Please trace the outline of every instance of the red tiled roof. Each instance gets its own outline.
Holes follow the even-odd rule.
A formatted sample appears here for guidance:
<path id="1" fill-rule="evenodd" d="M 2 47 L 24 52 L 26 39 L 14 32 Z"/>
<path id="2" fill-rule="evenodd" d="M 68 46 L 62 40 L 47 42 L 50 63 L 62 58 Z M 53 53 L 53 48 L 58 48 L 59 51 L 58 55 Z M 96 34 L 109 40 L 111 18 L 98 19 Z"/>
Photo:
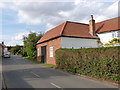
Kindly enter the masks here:
<path id="1" fill-rule="evenodd" d="M 40 43 L 51 39 L 59 36 L 65 36 L 76 37 L 87 38 L 91 38 L 98 39 L 98 37 L 92 36 L 89 32 L 89 25 L 87 24 L 73 22 L 67 21 L 54 28 L 45 33 L 45 35 L 36 43 Z"/>
<path id="2" fill-rule="evenodd" d="M 2 44 L 0 44 L 4 47 L 8 47 L 6 45 Z"/>
<path id="3" fill-rule="evenodd" d="M 60 36 L 63 29 L 66 23 L 67 22 L 63 23 L 56 27 L 46 32 L 42 38 L 36 43 L 38 43 L 48 40 L 52 38 Z"/>
<path id="4" fill-rule="evenodd" d="M 116 18 L 106 20 L 95 24 L 96 29 L 96 33 L 101 33 L 111 31 L 120 30 L 120 26 L 117 24 L 120 24 L 120 17 L 116 17 Z"/>
<path id="5" fill-rule="evenodd" d="M 62 35 L 65 36 L 77 37 L 84 38 L 93 38 L 98 39 L 98 37 L 94 36 L 92 36 L 89 32 L 89 25 L 87 24 L 80 23 L 72 22 L 68 22 L 64 30 L 63 31 Z"/>
<path id="6" fill-rule="evenodd" d="M 45 35 L 36 43 L 40 43 L 51 39 L 56 37 L 63 36 L 77 37 L 82 38 L 88 38 L 99 39 L 98 37 L 94 36 L 92 36 L 89 32 L 89 24 L 78 23 L 74 22 L 67 21 L 59 25 L 45 33 Z M 95 25 L 96 31 L 96 33 L 101 33 L 111 31 L 120 30 L 120 26 L 117 25 L 120 23 L 120 17 L 116 17 L 116 18 L 111 19 L 96 23 Z"/>

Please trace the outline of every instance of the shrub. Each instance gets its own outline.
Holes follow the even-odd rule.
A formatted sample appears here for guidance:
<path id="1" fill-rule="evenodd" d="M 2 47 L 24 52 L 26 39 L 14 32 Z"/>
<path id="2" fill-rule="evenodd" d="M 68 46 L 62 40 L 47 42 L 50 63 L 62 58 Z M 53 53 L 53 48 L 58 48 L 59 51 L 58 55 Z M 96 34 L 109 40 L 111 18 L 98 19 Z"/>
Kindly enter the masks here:
<path id="1" fill-rule="evenodd" d="M 15 55 L 22 54 L 22 48 L 21 50 L 22 46 L 17 45 L 11 48 L 11 54 Z"/>
<path id="2" fill-rule="evenodd" d="M 101 78 L 105 80 L 111 80 L 117 82 L 120 80 L 119 69 L 120 60 L 119 59 L 120 50 L 120 46 L 116 47 L 109 47 L 95 48 L 91 48 L 75 49 L 60 49 L 56 50 L 56 64 L 57 68 L 65 70 L 69 72 L 77 73 L 90 76 L 98 78 Z"/>
<path id="3" fill-rule="evenodd" d="M 18 55 L 22 55 L 23 51 L 22 53 L 22 50 L 20 50 L 15 54 Z"/>
<path id="4" fill-rule="evenodd" d="M 118 46 L 120 43 L 120 39 L 114 38 L 112 40 L 102 46 L 109 47 L 114 46 Z"/>

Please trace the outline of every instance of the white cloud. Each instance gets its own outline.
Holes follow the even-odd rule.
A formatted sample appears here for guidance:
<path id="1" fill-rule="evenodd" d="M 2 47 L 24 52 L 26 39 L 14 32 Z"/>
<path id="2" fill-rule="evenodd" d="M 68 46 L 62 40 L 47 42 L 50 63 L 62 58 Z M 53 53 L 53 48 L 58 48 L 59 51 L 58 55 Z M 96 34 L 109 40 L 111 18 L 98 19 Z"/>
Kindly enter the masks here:
<path id="1" fill-rule="evenodd" d="M 0 8 L 4 8 L 5 6 L 1 1 L 0 4 Z"/>
<path id="2" fill-rule="evenodd" d="M 28 14 L 27 14 L 24 12 L 20 10 L 18 12 L 18 17 L 19 21 L 18 19 L 19 23 L 22 23 L 30 24 L 34 25 L 42 23 L 41 22 L 39 19 L 34 19 L 36 18 L 32 19 L 31 18 Z"/>
<path id="3" fill-rule="evenodd" d="M 59 14 L 60 15 L 64 17 L 70 17 L 70 14 L 66 12 L 60 11 Z"/>
<path id="4" fill-rule="evenodd" d="M 3 35 L 4 41 L 5 41 L 7 46 L 8 46 L 12 45 L 10 46 L 18 45 L 23 45 L 23 37 L 26 36 L 27 37 L 29 33 L 30 35 L 30 32 L 31 32 L 35 33 L 33 32 L 38 33 L 40 33 L 33 30 L 32 31 L 23 32 L 17 33 L 12 36 L 7 35 Z M 9 38 L 9 39 L 8 40 L 8 38 Z"/>
<path id="5" fill-rule="evenodd" d="M 23 41 L 19 40 L 14 40 L 10 41 L 7 41 L 6 45 L 9 46 L 22 45 L 23 45 Z"/>
<path id="6" fill-rule="evenodd" d="M 48 25 L 46 24 L 51 22 L 48 21 L 52 19 L 51 18 L 55 19 L 56 17 L 56 19 L 59 18 L 63 18 L 62 15 L 59 15 L 60 12 L 65 11 L 69 11 L 73 9 L 74 9 L 74 3 L 68 2 L 70 3 L 62 2 L 58 3 L 54 2 L 53 3 L 51 2 L 47 3 L 49 2 L 34 2 L 30 3 L 32 2 L 28 3 L 30 2 L 25 3 L 24 1 L 24 3 L 22 2 L 17 3 L 13 2 L 14 3 L 6 3 L 6 8 L 10 8 L 14 10 L 17 10 L 18 12 L 18 19 L 20 20 L 17 20 L 21 23 L 32 24 L 44 24 Z"/>
<path id="7" fill-rule="evenodd" d="M 54 26 L 52 24 L 48 23 L 47 26 L 48 30 L 47 28 L 47 31 L 53 28 Z"/>
<path id="8" fill-rule="evenodd" d="M 118 16 L 118 4 L 119 2 L 118 1 L 114 3 L 105 10 L 105 12 L 103 12 L 104 15 L 108 17 L 112 17 L 111 18 L 115 16 Z"/>
<path id="9" fill-rule="evenodd" d="M 26 2 L 28 3 L 22 2 L 15 2 L 7 3 L 6 5 L 12 9 L 17 10 L 18 12 L 18 20 L 20 23 L 24 23 L 33 25 L 46 24 L 47 27 L 54 26 L 66 21 L 66 20 L 79 21 L 77 22 L 85 21 L 86 23 L 87 19 L 89 22 L 90 15 L 93 14 L 97 20 L 95 21 L 100 21 L 108 18 L 115 17 L 118 11 L 117 8 L 118 8 L 117 6 L 118 2 L 116 2 L 112 5 L 107 5 L 103 2 L 90 2 L 86 0 L 77 0 L 74 2 L 58 2 Z M 99 19 L 100 18 L 102 19 Z"/>
<path id="10" fill-rule="evenodd" d="M 95 18 L 96 22 L 98 22 L 108 19 L 106 18 L 109 18 L 104 15 L 97 15 Z"/>
<path id="11" fill-rule="evenodd" d="M 103 20 L 115 17 L 119 16 L 118 15 L 118 2 L 113 3 L 112 5 L 108 4 L 106 6 L 106 3 L 102 2 L 96 2 L 92 1 L 92 2 L 85 0 L 76 0 L 73 2 L 39 2 L 17 2 L 3 3 L 1 4 L 0 2 L 1 7 L 6 8 L 13 9 L 11 10 L 16 10 L 18 13 L 18 21 L 19 23 L 23 23 L 32 25 L 36 25 L 45 24 L 48 30 L 68 20 L 73 21 L 75 21 L 83 23 L 89 23 L 90 15 L 93 14 L 96 21 L 96 22 L 103 21 Z M 19 33 L 19 35 L 15 34 L 17 35 L 12 39 L 10 39 L 14 41 L 10 41 L 9 44 L 14 44 L 14 42 L 15 40 L 17 44 L 22 43 L 19 40 L 23 34 L 24 33 Z"/>
<path id="12" fill-rule="evenodd" d="M 4 37 L 4 42 L 6 46 L 8 41 L 9 42 L 11 40 L 11 36 L 7 35 L 0 35 L 0 44 L 3 40 Z"/>
<path id="13" fill-rule="evenodd" d="M 23 45 L 23 36 L 26 36 L 30 33 L 28 32 L 19 32 L 21 33 L 17 33 L 11 36 L 12 35 L 2 35 L 2 39 L 3 38 L 6 45 L 8 46 L 12 45 L 10 46 L 19 45 Z"/>
<path id="14" fill-rule="evenodd" d="M 23 32 L 21 33 L 17 33 L 15 37 L 11 38 L 14 40 L 22 40 L 24 36 L 26 36 L 30 33 L 28 32 Z"/>

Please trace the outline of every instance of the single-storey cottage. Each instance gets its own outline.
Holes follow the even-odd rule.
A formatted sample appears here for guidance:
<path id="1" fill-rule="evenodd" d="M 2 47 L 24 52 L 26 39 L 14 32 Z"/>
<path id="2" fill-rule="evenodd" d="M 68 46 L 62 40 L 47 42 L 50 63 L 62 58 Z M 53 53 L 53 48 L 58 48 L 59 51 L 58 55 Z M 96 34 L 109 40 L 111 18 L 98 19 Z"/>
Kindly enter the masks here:
<path id="1" fill-rule="evenodd" d="M 94 18 L 93 20 L 93 15 L 91 15 L 91 21 L 90 19 L 89 24 L 80 23 L 76 22 L 67 21 L 46 32 L 42 38 L 37 42 L 37 60 L 40 61 L 51 64 L 56 64 L 55 59 L 55 51 L 60 48 L 72 48 L 76 49 L 81 48 L 95 48 L 99 46 L 98 41 L 99 40 L 101 40 L 101 42 L 105 43 L 114 38 L 113 35 L 115 33 L 117 33 L 117 37 L 119 37 L 120 35 L 120 28 L 118 26 L 118 20 L 120 19 L 116 18 L 107 20 L 97 23 L 96 24 Z"/>

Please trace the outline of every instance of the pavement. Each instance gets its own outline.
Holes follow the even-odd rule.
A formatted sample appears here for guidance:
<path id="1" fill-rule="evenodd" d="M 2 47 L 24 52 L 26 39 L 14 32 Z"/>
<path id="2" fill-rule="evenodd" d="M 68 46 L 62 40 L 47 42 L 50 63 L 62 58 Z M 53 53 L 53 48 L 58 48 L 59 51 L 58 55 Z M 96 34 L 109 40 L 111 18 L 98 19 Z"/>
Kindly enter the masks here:
<path id="1" fill-rule="evenodd" d="M 69 73 L 54 69 L 50 68 L 48 68 L 39 64 L 34 63 L 22 58 L 23 57 L 19 56 L 12 55 L 11 58 L 5 58 L 2 60 L 3 72 L 5 79 L 5 81 L 7 88 L 58 88 L 64 90 L 66 88 L 105 88 L 105 90 L 107 90 L 107 88 L 115 90 L 115 88 L 119 88 L 118 87 L 98 81 L 92 80 L 79 76 L 73 75 Z"/>

